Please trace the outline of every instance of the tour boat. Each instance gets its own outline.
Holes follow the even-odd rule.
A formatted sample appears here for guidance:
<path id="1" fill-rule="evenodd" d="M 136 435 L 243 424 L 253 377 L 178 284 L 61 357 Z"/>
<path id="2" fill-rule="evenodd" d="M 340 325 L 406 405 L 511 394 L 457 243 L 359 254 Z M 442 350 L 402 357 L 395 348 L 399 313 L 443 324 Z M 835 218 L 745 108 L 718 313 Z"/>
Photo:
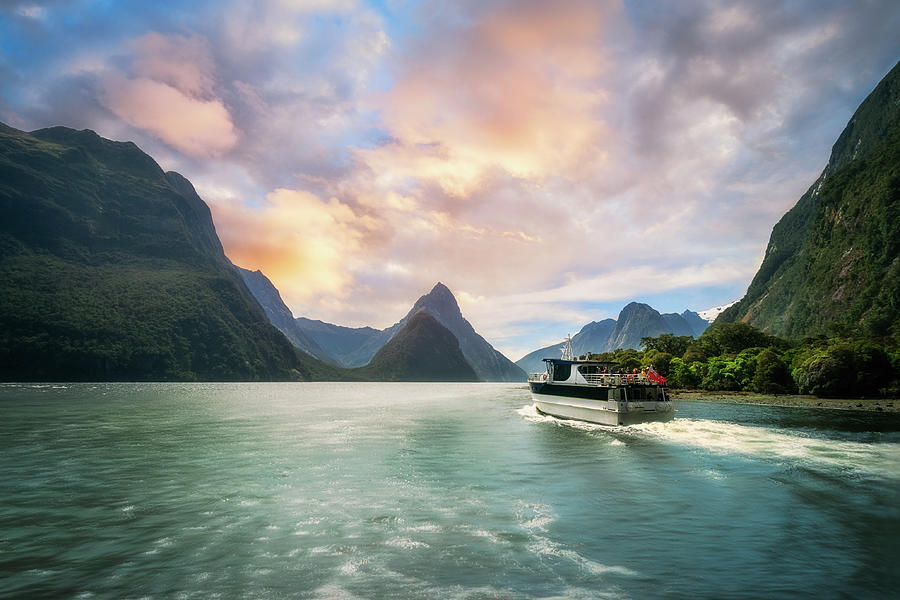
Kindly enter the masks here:
<path id="1" fill-rule="evenodd" d="M 674 407 L 666 392 L 665 379 L 652 369 L 629 373 L 615 372 L 617 365 L 608 362 L 589 360 L 589 355 L 576 359 L 572 354 L 571 340 L 567 339 L 561 359 L 545 358 L 546 372 L 531 374 L 528 379 L 535 408 L 541 413 L 564 419 L 572 419 L 605 425 L 630 425 L 644 422 L 673 420 L 675 413 Z"/>

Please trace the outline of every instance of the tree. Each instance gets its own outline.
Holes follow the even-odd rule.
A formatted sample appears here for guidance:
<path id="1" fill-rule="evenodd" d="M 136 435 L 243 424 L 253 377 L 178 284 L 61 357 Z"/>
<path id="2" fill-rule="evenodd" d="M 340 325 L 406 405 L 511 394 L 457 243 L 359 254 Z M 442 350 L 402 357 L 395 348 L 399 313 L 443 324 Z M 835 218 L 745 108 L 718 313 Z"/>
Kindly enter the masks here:
<path id="1" fill-rule="evenodd" d="M 795 366 L 792 372 L 795 381 L 801 393 L 808 393 L 820 396 L 856 396 L 879 395 L 895 376 L 892 367 L 890 358 L 881 346 L 869 340 L 830 340 L 825 343 L 818 343 L 797 355 L 794 360 Z"/>
<path id="2" fill-rule="evenodd" d="M 784 349 L 788 347 L 787 342 L 776 337 L 763 332 L 743 322 L 729 323 L 716 321 L 697 340 L 699 348 L 707 353 L 707 356 L 714 356 L 722 354 L 736 354 L 746 349 L 756 347 L 776 347 Z"/>
<path id="3" fill-rule="evenodd" d="M 642 338 L 640 342 L 645 351 L 650 350 L 655 350 L 675 356 L 682 356 L 690 344 L 693 340 L 693 336 L 676 336 L 670 333 L 665 333 L 655 338 L 651 337 Z"/>
<path id="4" fill-rule="evenodd" d="M 794 384 L 787 364 L 771 349 L 767 348 L 758 355 L 755 373 L 749 387 L 754 391 L 769 394 L 777 394 L 788 393 L 794 389 Z"/>
<path id="5" fill-rule="evenodd" d="M 669 365 L 668 383 L 671 387 L 678 388 L 697 388 L 705 374 L 706 364 L 702 362 L 689 364 L 680 358 L 674 356 Z"/>

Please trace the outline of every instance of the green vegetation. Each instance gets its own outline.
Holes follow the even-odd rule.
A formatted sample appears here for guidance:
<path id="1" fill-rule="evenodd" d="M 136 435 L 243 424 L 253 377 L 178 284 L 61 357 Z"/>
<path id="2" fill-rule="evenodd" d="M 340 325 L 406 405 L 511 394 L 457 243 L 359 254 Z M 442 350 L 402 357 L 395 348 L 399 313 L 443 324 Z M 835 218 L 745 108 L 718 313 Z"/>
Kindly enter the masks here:
<path id="1" fill-rule="evenodd" d="M 828 397 L 851 397 L 895 395 L 900 391 L 900 339 L 896 337 L 815 337 L 793 344 L 743 323 L 716 322 L 697 339 L 669 334 L 642 339 L 642 351 L 627 349 L 591 355 L 594 359 L 615 362 L 626 370 L 652 365 L 658 372 L 667 378 L 669 387 L 691 389 L 749 391 L 769 394 L 800 393 Z"/>
<path id="2" fill-rule="evenodd" d="M 767 332 L 794 340 L 820 335 L 843 337 L 857 333 L 874 337 L 900 334 L 900 66 L 899 62 L 861 105 L 835 144 L 828 164 L 819 178 L 773 229 L 763 262 L 743 299 L 720 315 L 719 321 L 746 322 Z"/>
<path id="3" fill-rule="evenodd" d="M 321 378 L 328 368 L 298 351 L 270 324 L 222 250 L 209 211 L 188 181 L 176 173 L 166 173 L 134 144 L 108 141 L 89 131 L 55 128 L 28 133 L 0 125 L 0 381 L 166 380 L 292 380 Z"/>

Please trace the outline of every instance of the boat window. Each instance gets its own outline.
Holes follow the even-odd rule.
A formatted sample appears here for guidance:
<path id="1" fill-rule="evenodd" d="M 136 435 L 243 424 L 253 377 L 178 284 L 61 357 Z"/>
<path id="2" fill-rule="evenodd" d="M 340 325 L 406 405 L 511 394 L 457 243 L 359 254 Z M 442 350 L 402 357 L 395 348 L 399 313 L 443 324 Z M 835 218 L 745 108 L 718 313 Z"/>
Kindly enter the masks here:
<path id="1" fill-rule="evenodd" d="M 571 364 L 555 364 L 553 378 L 557 381 L 564 381 L 569 379 L 571 372 Z"/>

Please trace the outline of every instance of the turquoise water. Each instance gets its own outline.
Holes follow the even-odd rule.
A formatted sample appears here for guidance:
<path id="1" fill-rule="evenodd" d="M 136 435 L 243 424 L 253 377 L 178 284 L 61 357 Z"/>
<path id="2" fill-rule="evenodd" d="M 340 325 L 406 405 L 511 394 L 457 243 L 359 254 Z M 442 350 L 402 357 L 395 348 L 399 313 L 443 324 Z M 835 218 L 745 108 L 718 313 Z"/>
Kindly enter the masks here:
<path id="1" fill-rule="evenodd" d="M 613 429 L 541 417 L 533 411 L 527 388 L 510 384 L 100 384 L 59 386 L 0 385 L 0 598 L 888 598 L 900 590 L 900 421 L 893 415 L 680 402 L 675 422 Z"/>

